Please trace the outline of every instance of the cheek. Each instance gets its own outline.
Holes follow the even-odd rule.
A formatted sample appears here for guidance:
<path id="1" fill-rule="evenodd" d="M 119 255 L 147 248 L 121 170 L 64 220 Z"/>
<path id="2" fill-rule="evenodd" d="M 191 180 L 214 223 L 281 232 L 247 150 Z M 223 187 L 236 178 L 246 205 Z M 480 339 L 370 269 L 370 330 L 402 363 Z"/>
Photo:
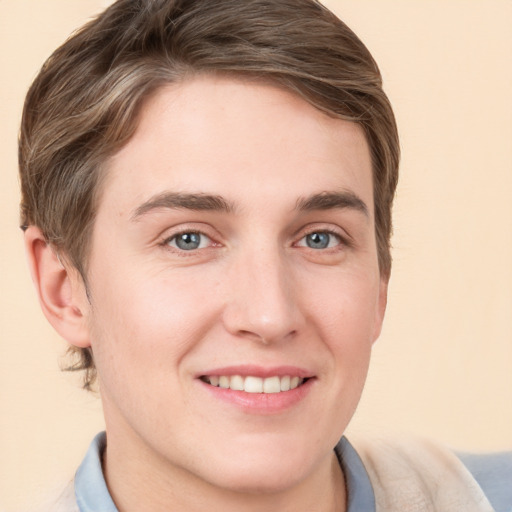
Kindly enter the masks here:
<path id="1" fill-rule="evenodd" d="M 188 278 L 182 279 L 168 277 L 163 274 L 152 276 L 148 273 L 143 279 L 134 274 L 124 279 L 108 278 L 102 279 L 102 286 L 92 292 L 93 305 L 91 319 L 92 346 L 99 367 L 104 359 L 108 359 L 105 364 L 112 365 L 116 368 L 131 365 L 134 372 L 143 371 L 142 361 L 147 360 L 155 370 L 159 366 L 169 368 L 176 365 L 183 356 L 210 326 L 212 313 L 215 309 L 213 294 L 205 293 L 200 281 Z M 124 275 L 118 269 L 116 275 Z"/>
<path id="2" fill-rule="evenodd" d="M 373 342 L 373 334 L 379 310 L 379 282 L 377 278 L 355 274 L 334 275 L 329 281 L 328 285 L 318 288 L 309 307 L 319 320 L 317 322 L 325 332 L 325 338 L 329 339 L 334 348 L 345 346 L 346 349 L 363 350 L 363 346 L 370 346 Z"/>
<path id="3" fill-rule="evenodd" d="M 324 346 L 329 352 L 331 357 L 326 360 L 330 363 L 329 373 L 333 379 L 332 385 L 341 399 L 346 403 L 351 402 L 354 409 L 360 396 L 367 374 L 374 339 L 375 323 L 378 316 L 378 281 L 354 275 L 349 276 L 345 275 L 335 279 L 331 279 L 331 285 L 316 294 L 315 300 L 310 304 L 316 318 L 315 323 L 320 332 L 320 337 L 323 341 Z"/>

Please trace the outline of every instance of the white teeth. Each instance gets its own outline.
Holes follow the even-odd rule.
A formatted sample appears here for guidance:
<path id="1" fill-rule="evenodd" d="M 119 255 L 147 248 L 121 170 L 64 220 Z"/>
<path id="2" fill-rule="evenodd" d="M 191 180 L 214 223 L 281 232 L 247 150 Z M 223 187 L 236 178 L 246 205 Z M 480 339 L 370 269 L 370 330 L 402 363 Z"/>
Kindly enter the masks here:
<path id="1" fill-rule="evenodd" d="M 268 394 L 291 390 L 296 388 L 304 382 L 303 378 L 287 376 L 280 377 L 276 376 L 270 377 L 264 379 L 259 377 L 251 376 L 243 377 L 239 375 L 231 376 L 208 376 L 203 379 L 212 385 L 217 387 L 239 391 L 244 391 L 248 393 L 264 393 Z"/>
<path id="2" fill-rule="evenodd" d="M 263 391 L 263 379 L 256 377 L 249 376 L 245 378 L 244 387 L 244 391 L 250 393 L 262 393 Z"/>
<path id="3" fill-rule="evenodd" d="M 299 384 L 299 377 L 295 377 L 297 376 L 293 377 L 292 376 L 290 383 L 290 389 L 295 389 Z"/>
<path id="4" fill-rule="evenodd" d="M 277 377 L 271 377 L 264 379 L 263 384 L 263 392 L 266 393 L 278 393 L 281 391 L 280 386 L 280 378 L 276 376 Z"/>
<path id="5" fill-rule="evenodd" d="M 227 376 L 220 376 L 219 379 L 219 387 L 224 388 L 226 389 L 230 387 L 230 378 Z"/>
<path id="6" fill-rule="evenodd" d="M 243 391 L 244 389 L 244 378 L 238 375 L 236 375 L 231 377 L 230 382 L 230 389 Z"/>
<path id="7" fill-rule="evenodd" d="M 290 388 L 290 380 L 291 380 L 290 376 L 286 376 L 281 378 L 280 387 L 281 391 L 288 391 Z"/>

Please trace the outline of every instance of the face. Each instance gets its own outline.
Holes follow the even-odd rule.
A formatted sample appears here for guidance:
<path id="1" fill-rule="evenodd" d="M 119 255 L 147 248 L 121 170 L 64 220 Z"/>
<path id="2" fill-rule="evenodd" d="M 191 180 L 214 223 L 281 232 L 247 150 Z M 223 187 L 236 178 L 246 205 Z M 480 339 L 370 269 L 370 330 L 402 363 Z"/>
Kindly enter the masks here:
<path id="1" fill-rule="evenodd" d="M 161 89 L 144 107 L 136 134 L 108 163 L 93 234 L 88 272 L 90 304 L 83 303 L 99 377 L 109 439 L 120 439 L 144 461 L 156 460 L 170 469 L 184 471 L 214 485 L 236 489 L 282 489 L 308 478 L 330 459 L 333 448 L 353 414 L 365 381 L 372 344 L 379 333 L 385 305 L 386 287 L 379 274 L 375 237 L 370 153 L 360 126 L 328 117 L 299 98 L 274 86 L 205 77 Z"/>

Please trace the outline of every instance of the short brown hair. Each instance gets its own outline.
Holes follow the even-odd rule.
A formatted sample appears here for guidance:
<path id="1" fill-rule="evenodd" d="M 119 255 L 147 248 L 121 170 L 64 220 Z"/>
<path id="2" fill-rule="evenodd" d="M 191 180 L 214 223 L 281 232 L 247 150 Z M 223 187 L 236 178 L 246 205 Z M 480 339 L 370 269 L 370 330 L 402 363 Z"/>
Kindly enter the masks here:
<path id="1" fill-rule="evenodd" d="M 392 226 L 391 209 L 398 176 L 399 146 L 395 119 L 388 99 L 383 91 L 380 72 L 369 51 L 349 28 L 316 0 L 119 0 L 72 36 L 48 58 L 28 92 L 24 108 L 19 145 L 19 164 L 22 190 L 21 219 L 23 226 L 36 225 L 41 229 L 47 241 L 66 257 L 86 279 L 88 249 L 100 188 L 102 164 L 128 141 L 136 128 L 138 113 L 145 99 L 165 84 L 178 82 L 196 74 L 219 73 L 268 81 L 293 92 L 328 115 L 356 122 L 364 128 L 372 156 L 376 239 L 381 274 L 387 278 L 391 269 L 390 240 Z M 89 387 L 96 374 L 90 349 L 78 351 L 79 361 L 73 368 L 87 370 L 85 387 Z"/>

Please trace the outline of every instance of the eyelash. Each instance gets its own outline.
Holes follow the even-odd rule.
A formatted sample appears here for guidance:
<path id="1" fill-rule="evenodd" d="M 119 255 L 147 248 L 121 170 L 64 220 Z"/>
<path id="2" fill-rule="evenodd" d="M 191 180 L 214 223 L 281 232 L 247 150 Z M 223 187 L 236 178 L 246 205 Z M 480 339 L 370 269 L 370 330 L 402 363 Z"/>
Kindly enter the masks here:
<path id="1" fill-rule="evenodd" d="M 320 249 L 316 249 L 311 247 L 300 245 L 300 247 L 305 247 L 315 251 L 319 251 L 336 250 L 339 246 L 347 248 L 353 247 L 348 237 L 343 235 L 337 231 L 331 229 L 321 228 L 307 230 L 294 245 L 298 245 L 302 241 L 312 234 L 326 234 L 337 239 L 338 243 L 333 247 L 328 247 Z"/>
<path id="2" fill-rule="evenodd" d="M 194 248 L 189 250 L 181 248 L 177 246 L 172 246 L 171 243 L 179 239 L 179 237 L 186 235 L 197 235 L 202 238 L 206 238 L 210 245 L 219 245 L 214 243 L 212 237 L 199 230 L 190 229 L 186 230 L 183 230 L 172 235 L 166 237 L 161 241 L 160 245 L 164 247 L 175 251 L 181 254 L 192 253 L 209 247 L 200 247 Z M 200 244 L 203 242 L 201 240 Z"/>
<path id="3" fill-rule="evenodd" d="M 192 254 L 200 250 L 203 250 L 216 245 L 221 245 L 214 242 L 212 237 L 201 231 L 196 229 L 185 229 L 164 238 L 159 244 L 168 250 L 172 250 L 181 255 Z M 296 247 L 302 247 L 317 252 L 340 250 L 340 247 L 350 248 L 352 245 L 347 236 L 343 236 L 338 232 L 332 229 L 318 228 L 314 229 L 312 228 L 302 234 L 302 236 L 292 245 Z M 310 247 L 307 242 L 301 243 L 307 239 L 307 237 L 314 234 L 325 234 L 336 239 L 338 243 L 334 246 L 330 247 L 317 247 L 319 248 Z M 186 249 L 177 246 L 176 240 L 182 235 L 197 235 L 201 238 L 206 238 L 207 247 L 201 247 L 202 239 L 199 243 L 199 247 Z M 173 241 L 175 245 L 170 245 Z M 330 244 L 331 240 L 327 243 Z"/>

